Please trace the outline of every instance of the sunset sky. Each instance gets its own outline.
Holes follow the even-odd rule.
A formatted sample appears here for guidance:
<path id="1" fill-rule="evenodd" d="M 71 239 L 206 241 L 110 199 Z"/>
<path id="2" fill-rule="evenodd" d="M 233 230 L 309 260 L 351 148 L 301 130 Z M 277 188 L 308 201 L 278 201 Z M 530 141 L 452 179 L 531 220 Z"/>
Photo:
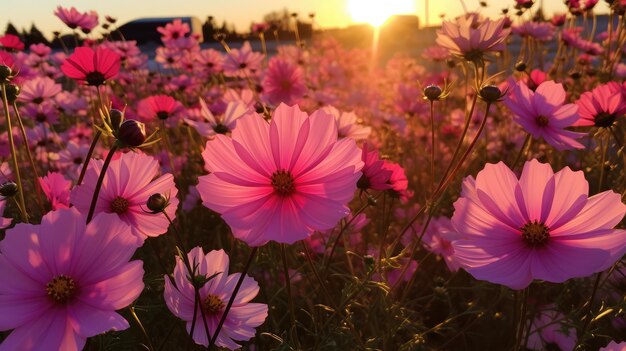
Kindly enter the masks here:
<path id="1" fill-rule="evenodd" d="M 349 0 L 194 0 L 153 0 L 149 1 L 129 0 L 0 0 L 2 7 L 0 14 L 1 31 L 9 20 L 19 29 L 24 27 L 29 28 L 33 22 L 47 35 L 54 30 L 67 30 L 52 13 L 58 4 L 67 7 L 74 6 L 81 11 L 94 10 L 103 15 L 110 15 L 118 18 L 120 24 L 141 17 L 182 16 L 193 15 L 204 21 L 208 15 L 213 15 L 220 23 L 224 20 L 235 24 L 237 30 L 243 31 L 248 28 L 251 22 L 262 20 L 265 13 L 286 8 L 290 11 L 300 13 L 304 18 L 311 12 L 316 12 L 316 23 L 322 27 L 344 27 L 354 23 L 348 4 Z M 430 0 L 430 24 L 440 23 L 439 15 L 445 13 L 448 19 L 463 13 L 462 0 Z M 375 3 L 389 4 L 398 1 L 408 3 L 411 10 L 421 18 L 421 24 L 425 23 L 424 17 L 425 11 L 424 0 L 350 0 L 354 2 L 363 1 L 364 5 Z M 488 15 L 495 15 L 506 6 L 512 7 L 515 1 L 487 0 L 491 6 L 482 12 Z M 547 14 L 565 11 L 565 6 L 561 0 L 543 0 Z M 464 0 L 465 6 L 469 11 L 479 9 L 479 0 Z M 606 12 L 605 1 L 598 3 L 597 12 Z"/>

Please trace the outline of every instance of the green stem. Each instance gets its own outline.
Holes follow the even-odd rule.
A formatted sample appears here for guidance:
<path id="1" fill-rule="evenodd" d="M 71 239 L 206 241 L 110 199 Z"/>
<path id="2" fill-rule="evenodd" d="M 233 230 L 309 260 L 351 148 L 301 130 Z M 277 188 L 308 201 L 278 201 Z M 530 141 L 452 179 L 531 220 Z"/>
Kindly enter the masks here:
<path id="1" fill-rule="evenodd" d="M 89 163 L 93 154 L 96 145 L 102 133 L 100 130 L 97 130 L 96 134 L 95 134 L 86 157 L 83 163 L 79 177 L 76 186 L 81 185 L 87 169 Z"/>
<path id="2" fill-rule="evenodd" d="M 286 251 L 285 244 L 280 244 L 285 280 L 286 292 L 288 296 L 288 302 L 290 317 L 290 325 L 291 323 L 290 331 L 291 337 L 297 346 L 299 346 L 299 340 L 297 330 L 296 320 L 295 315 L 295 310 L 293 302 L 293 298 L 291 288 L 290 279 L 287 262 Z"/>

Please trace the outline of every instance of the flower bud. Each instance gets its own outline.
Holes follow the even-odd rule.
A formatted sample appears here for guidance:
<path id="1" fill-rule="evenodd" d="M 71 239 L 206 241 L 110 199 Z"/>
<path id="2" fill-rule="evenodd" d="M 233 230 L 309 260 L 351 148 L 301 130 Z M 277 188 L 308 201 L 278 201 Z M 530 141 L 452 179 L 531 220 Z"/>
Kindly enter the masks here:
<path id="1" fill-rule="evenodd" d="M 432 101 L 436 101 L 440 99 L 442 93 L 442 89 L 438 86 L 434 85 L 430 85 L 423 89 L 424 96 L 429 100 Z"/>
<path id="2" fill-rule="evenodd" d="M 0 83 L 3 82 L 7 82 L 12 78 L 13 74 L 13 73 L 10 67 L 5 65 L 0 65 Z"/>
<path id="3" fill-rule="evenodd" d="M 500 100 L 503 96 L 502 92 L 500 90 L 497 86 L 493 85 L 487 85 L 480 89 L 479 93 L 479 97 L 483 100 L 489 103 L 492 103 Z"/>
<path id="4" fill-rule="evenodd" d="M 144 123 L 134 120 L 130 119 L 123 122 L 120 126 L 117 133 L 117 139 L 127 146 L 131 147 L 135 147 L 139 146 L 144 143 L 147 136 L 146 135 L 145 127 Z"/>
<path id="5" fill-rule="evenodd" d="M 169 203 L 168 199 L 163 195 L 159 193 L 155 193 L 157 194 L 152 194 L 149 198 L 146 204 L 147 208 L 151 211 L 155 213 L 158 213 L 163 212 L 168 205 Z"/>
<path id="6" fill-rule="evenodd" d="M 19 95 L 21 90 L 19 86 L 14 84 L 6 84 L 5 86 L 7 98 L 9 104 L 13 104 L 16 100 Z"/>
<path id="7" fill-rule="evenodd" d="M 109 117 L 111 125 L 112 130 L 118 130 L 124 119 L 124 113 L 121 111 L 116 109 L 112 109 L 109 113 Z"/>
<path id="8" fill-rule="evenodd" d="M 517 71 L 522 72 L 526 70 L 527 68 L 527 66 L 525 62 L 521 61 L 520 60 L 517 64 L 516 62 L 515 68 Z"/>
<path id="9" fill-rule="evenodd" d="M 18 187 L 16 183 L 11 181 L 8 181 L 0 185 L 0 196 L 7 197 L 11 197 L 15 196 L 18 192 Z"/>

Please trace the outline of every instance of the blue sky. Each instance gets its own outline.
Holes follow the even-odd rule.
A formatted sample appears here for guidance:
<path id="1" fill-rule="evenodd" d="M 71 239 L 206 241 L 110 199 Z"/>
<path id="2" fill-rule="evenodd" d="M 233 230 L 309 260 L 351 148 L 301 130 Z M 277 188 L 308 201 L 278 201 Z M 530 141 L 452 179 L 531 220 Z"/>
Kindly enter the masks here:
<path id="1" fill-rule="evenodd" d="M 347 0 L 176 0 L 0 0 L 1 9 L 0 16 L 0 27 L 2 31 L 9 20 L 19 28 L 28 27 L 34 22 L 46 35 L 55 30 L 66 30 L 61 23 L 52 13 L 58 4 L 65 7 L 74 6 L 81 11 L 94 10 L 103 15 L 110 15 L 119 19 L 122 24 L 135 18 L 146 17 L 174 16 L 195 15 L 204 21 L 208 15 L 212 15 L 221 22 L 225 19 L 236 26 L 237 30 L 245 30 L 251 22 L 261 20 L 265 13 L 286 8 L 306 16 L 310 12 L 315 12 L 318 24 L 323 27 L 344 27 L 352 23 L 352 19 L 348 11 Z M 448 18 L 461 14 L 464 10 L 460 0 L 430 0 L 430 23 L 439 22 L 439 14 L 445 13 Z M 497 14 L 502 7 L 512 7 L 514 0 L 486 0 L 491 6 L 485 13 L 489 15 Z M 565 7 L 562 0 L 543 0 L 547 12 L 565 12 Z M 424 0 L 403 0 L 413 2 L 416 13 L 424 21 Z M 478 0 L 464 0 L 466 6 L 470 11 L 479 8 Z M 606 11 L 605 1 L 600 1 L 598 8 L 601 13 Z M 403 1 L 401 0 L 380 0 L 382 1 Z"/>

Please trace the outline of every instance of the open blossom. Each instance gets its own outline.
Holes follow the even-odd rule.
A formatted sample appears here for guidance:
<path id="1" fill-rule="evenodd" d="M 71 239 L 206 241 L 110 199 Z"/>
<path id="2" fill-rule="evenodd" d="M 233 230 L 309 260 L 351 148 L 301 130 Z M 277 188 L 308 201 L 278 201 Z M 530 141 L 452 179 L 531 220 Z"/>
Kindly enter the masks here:
<path id="1" fill-rule="evenodd" d="M 157 30 L 160 34 L 161 32 L 163 43 L 171 40 L 175 40 L 183 37 L 190 32 L 190 27 L 188 23 L 183 23 L 181 19 L 175 19 L 174 21 L 165 25 L 165 27 L 158 27 Z"/>
<path id="2" fill-rule="evenodd" d="M 70 204 L 70 191 L 72 186 L 72 182 L 64 177 L 61 173 L 53 172 L 48 172 L 47 175 L 38 179 L 40 185 L 43 192 L 50 203 L 53 211 L 64 208 L 68 208 Z"/>
<path id="3" fill-rule="evenodd" d="M 333 106 L 325 106 L 321 110 L 334 116 L 337 123 L 338 134 L 339 138 L 351 138 L 357 140 L 367 139 L 371 132 L 371 127 L 359 124 L 357 116 L 354 112 L 341 112 Z"/>
<path id="4" fill-rule="evenodd" d="M 577 104 L 565 104 L 566 94 L 562 84 L 549 81 L 541 83 L 534 92 L 528 88 L 524 82 L 520 81 L 513 88 L 505 100 L 506 105 L 514 115 L 513 119 L 535 138 L 542 138 L 558 150 L 575 149 L 581 149 L 585 146 L 575 140 L 587 134 L 569 131 L 564 129 L 575 124 L 579 118 Z"/>
<path id="5" fill-rule="evenodd" d="M 611 127 L 618 117 L 622 117 L 626 111 L 626 105 L 622 93 L 622 89 L 620 85 L 614 82 L 610 82 L 599 86 L 590 91 L 583 93 L 576 102 L 579 107 L 580 120 L 574 125 L 579 126 L 584 126 Z"/>
<path id="6" fill-rule="evenodd" d="M 161 120 L 166 120 L 173 117 L 184 109 L 183 105 L 172 97 L 165 95 L 154 95 L 143 99 L 138 103 L 137 112 L 144 122 L 148 122 L 156 119 Z"/>
<path id="7" fill-rule="evenodd" d="M 504 42 L 510 32 L 510 29 L 504 29 L 504 19 L 493 21 L 487 19 L 481 20 L 474 16 L 467 15 L 458 17 L 454 22 L 450 21 L 444 21 L 441 29 L 437 31 L 436 43 L 449 50 L 451 54 L 462 57 L 469 61 L 481 60 L 485 53 L 496 51 L 500 51 L 504 49 Z"/>
<path id="8" fill-rule="evenodd" d="M 352 139 L 337 140 L 337 129 L 332 116 L 325 113 L 315 113 L 309 117 L 296 106 L 292 107 L 282 104 L 274 111 L 269 125 L 259 114 L 253 113 L 239 119 L 231 138 L 219 134 L 207 143 L 203 156 L 206 168 L 211 174 L 199 178 L 198 188 L 205 206 L 219 213 L 232 229 L 234 236 L 253 246 L 262 245 L 271 240 L 290 244 L 303 239 L 316 230 L 327 230 L 335 226 L 339 220 L 350 213 L 346 205 L 353 197 L 363 164 L 358 147 Z"/>
<path id="9" fill-rule="evenodd" d="M 18 99 L 24 102 L 30 102 L 36 104 L 40 104 L 47 100 L 56 96 L 62 89 L 60 84 L 56 84 L 54 80 L 50 78 L 39 76 L 24 83 Z"/>
<path id="10" fill-rule="evenodd" d="M 463 268 L 476 278 L 504 285 L 514 289 L 525 288 L 535 279 L 559 283 L 571 278 L 584 277 L 608 268 L 626 252 L 626 230 L 613 229 L 622 219 L 626 213 L 626 205 L 621 202 L 621 195 L 608 190 L 588 198 L 588 184 L 581 171 L 575 172 L 566 167 L 555 174 L 549 165 L 533 160 L 526 163 L 519 179 L 504 163 L 487 164 L 475 179 L 471 177 L 465 178 L 462 196 L 454 204 L 455 211 L 452 221 L 462 239 L 452 242 L 455 252 Z"/>
<path id="11" fill-rule="evenodd" d="M 450 219 L 446 217 L 440 217 L 432 219 L 422 239 L 423 243 L 428 250 L 433 253 L 441 256 L 450 271 L 454 272 L 458 271 L 460 264 L 456 257 L 452 243 L 455 240 L 460 239 L 460 235 L 456 231 Z"/>
<path id="12" fill-rule="evenodd" d="M 177 193 L 172 174 L 166 174 L 157 178 L 160 169 L 158 161 L 153 157 L 138 153 L 130 152 L 125 154 L 120 154 L 119 158 L 112 160 L 106 172 L 95 210 L 95 215 L 102 212 L 116 214 L 117 218 L 131 226 L 131 231 L 133 235 L 143 242 L 146 238 L 160 235 L 166 232 L 169 226 L 169 221 L 164 215 L 147 213 L 146 202 L 151 195 L 158 193 L 162 194 L 169 198 L 170 205 L 164 210 L 173 221 L 178 204 Z M 72 190 L 71 201 L 78 210 L 86 216 L 88 212 L 97 181 L 104 161 L 92 159 L 86 172 L 83 183 Z"/>
<path id="13" fill-rule="evenodd" d="M 195 314 L 197 320 L 193 323 L 194 314 L 195 290 L 188 278 L 189 274 L 180 257 L 177 257 L 172 279 L 167 276 L 164 277 L 165 282 L 164 299 L 169 310 L 175 315 L 186 322 L 187 333 L 191 331 L 192 323 L 194 324 L 193 338 L 196 343 L 207 346 L 209 342 L 204 326 L 203 313 L 211 336 L 216 332 L 217 326 L 234 291 L 235 286 L 242 273 L 229 274 L 229 257 L 223 250 L 211 251 L 205 255 L 201 247 L 196 247 L 189 252 L 187 256 L 192 266 L 198 265 L 197 276 L 204 278 L 213 277 L 198 290 L 201 300 L 199 308 Z M 259 284 L 252 278 L 246 275 L 216 341 L 217 346 L 234 350 L 242 347 L 235 341 L 246 341 L 252 338 L 256 333 L 255 328 L 263 324 L 268 314 L 268 308 L 266 304 L 249 302 L 259 293 Z"/>
<path id="14" fill-rule="evenodd" d="M 358 189 L 365 190 L 371 189 L 376 190 L 388 190 L 392 187 L 389 181 L 393 171 L 385 166 L 385 161 L 380 159 L 378 151 L 370 143 L 364 143 L 362 149 L 362 160 L 364 163 L 362 170 L 362 175 L 357 183 Z"/>
<path id="15" fill-rule="evenodd" d="M 545 22 L 526 21 L 521 24 L 512 27 L 512 32 L 522 37 L 530 37 L 538 41 L 543 42 L 549 41 L 553 39 L 555 34 L 555 28 L 552 24 Z"/>
<path id="16" fill-rule="evenodd" d="M 114 78 L 118 74 L 120 67 L 120 56 L 112 50 L 102 47 L 95 48 L 95 50 L 89 47 L 78 47 L 62 64 L 61 69 L 65 75 L 80 82 L 93 86 L 97 86 L 105 84 L 107 80 Z"/>
<path id="17" fill-rule="evenodd" d="M 39 225 L 19 224 L 7 231 L 6 238 L 0 242 L 0 290 L 0 330 L 14 329 L 0 345 L 0 351 L 60 350 L 75 351 L 84 348 L 87 338 L 111 330 L 123 330 L 129 327 L 128 322 L 115 311 L 126 307 L 136 299 L 143 289 L 143 265 L 141 261 L 129 261 L 137 247 L 137 242 L 130 234 L 130 228 L 110 214 L 101 214 L 86 226 L 83 217 L 74 209 L 64 209 L 46 214 Z"/>
<path id="18" fill-rule="evenodd" d="M 9 50 L 20 51 L 24 49 L 25 45 L 19 38 L 20 37 L 10 34 L 6 34 L 2 36 L 0 36 L 0 48 L 2 48 L 6 50 Z"/>
<path id="19" fill-rule="evenodd" d="M 270 103 L 276 105 L 280 103 L 284 103 L 288 105 L 292 105 L 297 103 L 303 97 L 307 90 L 306 83 L 304 77 L 304 73 L 301 67 L 282 58 L 278 57 L 273 57 L 269 62 L 263 81 L 263 92 Z"/>
<path id="20" fill-rule="evenodd" d="M 201 110 L 201 116 L 204 118 L 204 122 L 195 121 L 190 119 L 185 119 L 186 123 L 195 128 L 199 134 L 205 137 L 212 137 L 218 134 L 226 134 L 231 132 L 235 127 L 238 119 L 247 114 L 249 110 L 244 104 L 237 102 L 229 102 L 223 115 L 224 116 L 218 117 L 214 116 L 207 106 L 203 99 L 200 100 Z"/>
<path id="21" fill-rule="evenodd" d="M 74 7 L 68 9 L 62 7 L 58 5 L 54 13 L 57 17 L 71 29 L 75 29 L 84 25 L 90 21 L 87 17 L 87 13 L 83 13 L 79 11 Z"/>
<path id="22" fill-rule="evenodd" d="M 260 53 L 252 51 L 251 44 L 247 41 L 238 49 L 232 49 L 226 56 L 223 63 L 224 75 L 243 78 L 254 76 L 259 70 L 264 56 Z"/>

